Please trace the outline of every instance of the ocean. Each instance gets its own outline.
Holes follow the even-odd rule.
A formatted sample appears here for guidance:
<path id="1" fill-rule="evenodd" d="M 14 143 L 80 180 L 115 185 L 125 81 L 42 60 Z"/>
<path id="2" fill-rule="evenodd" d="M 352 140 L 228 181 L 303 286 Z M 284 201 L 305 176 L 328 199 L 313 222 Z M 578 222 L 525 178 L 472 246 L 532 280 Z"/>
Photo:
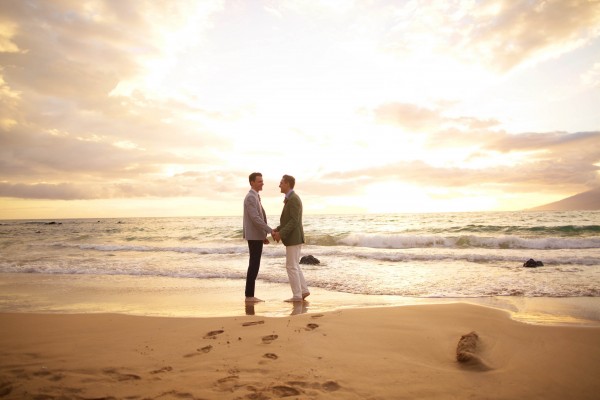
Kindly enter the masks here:
<path id="1" fill-rule="evenodd" d="M 315 256 L 321 264 L 302 266 L 310 287 L 336 292 L 375 296 L 385 295 L 418 298 L 479 298 L 503 296 L 524 297 L 600 297 L 600 211 L 581 211 L 577 212 L 496 212 L 354 215 L 304 215 L 304 227 L 307 242 L 301 254 Z M 242 288 L 246 273 L 248 253 L 246 242 L 242 238 L 242 217 L 146 218 L 37 220 L 0 220 L 0 274 L 35 274 L 108 276 L 125 275 L 132 277 L 152 276 L 194 280 L 222 279 L 239 282 Z M 285 247 L 272 241 L 264 249 L 258 282 L 287 283 L 284 261 Z M 522 265 L 530 258 L 543 262 L 543 267 L 526 268 Z M 272 215 L 268 219 L 275 224 L 279 216 Z"/>

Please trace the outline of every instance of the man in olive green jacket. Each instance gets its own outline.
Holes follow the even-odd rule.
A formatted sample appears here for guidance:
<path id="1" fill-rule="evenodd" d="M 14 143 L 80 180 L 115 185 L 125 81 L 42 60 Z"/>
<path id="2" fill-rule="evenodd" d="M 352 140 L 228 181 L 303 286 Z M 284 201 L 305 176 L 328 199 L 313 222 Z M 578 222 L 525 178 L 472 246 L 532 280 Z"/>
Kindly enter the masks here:
<path id="1" fill-rule="evenodd" d="M 280 238 L 286 247 L 286 268 L 293 295 L 293 297 L 287 300 L 289 302 L 301 302 L 310 294 L 299 263 L 302 245 L 305 242 L 302 221 L 302 215 L 303 209 L 300 197 L 294 192 L 295 178 L 289 175 L 284 175 L 280 182 L 281 193 L 285 194 L 284 207 L 280 219 L 280 224 L 274 231 L 273 236 L 276 240 Z"/>

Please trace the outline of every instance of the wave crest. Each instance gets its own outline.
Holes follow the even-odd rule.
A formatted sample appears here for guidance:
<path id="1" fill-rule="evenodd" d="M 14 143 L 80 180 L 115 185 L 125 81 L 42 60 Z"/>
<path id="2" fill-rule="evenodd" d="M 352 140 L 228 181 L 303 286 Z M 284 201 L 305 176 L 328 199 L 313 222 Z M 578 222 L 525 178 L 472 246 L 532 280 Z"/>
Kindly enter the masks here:
<path id="1" fill-rule="evenodd" d="M 532 238 L 506 235 L 498 237 L 491 237 L 470 235 L 452 236 L 422 235 L 386 235 L 352 234 L 337 240 L 337 244 L 354 247 L 384 248 L 392 249 L 427 248 L 486 248 L 509 249 L 577 249 L 596 248 L 600 247 L 600 237 L 576 238 L 553 237 L 539 238 Z M 316 240 L 311 244 L 320 245 L 325 245 Z"/>

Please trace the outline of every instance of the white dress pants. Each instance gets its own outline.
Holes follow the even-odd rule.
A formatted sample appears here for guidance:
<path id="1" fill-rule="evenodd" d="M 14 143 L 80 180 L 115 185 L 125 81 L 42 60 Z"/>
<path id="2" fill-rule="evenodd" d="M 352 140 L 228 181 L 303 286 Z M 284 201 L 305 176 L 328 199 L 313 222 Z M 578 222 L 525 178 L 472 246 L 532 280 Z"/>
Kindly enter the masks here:
<path id="1" fill-rule="evenodd" d="M 302 245 L 286 246 L 286 268 L 294 299 L 302 299 L 302 294 L 309 291 L 299 263 Z"/>

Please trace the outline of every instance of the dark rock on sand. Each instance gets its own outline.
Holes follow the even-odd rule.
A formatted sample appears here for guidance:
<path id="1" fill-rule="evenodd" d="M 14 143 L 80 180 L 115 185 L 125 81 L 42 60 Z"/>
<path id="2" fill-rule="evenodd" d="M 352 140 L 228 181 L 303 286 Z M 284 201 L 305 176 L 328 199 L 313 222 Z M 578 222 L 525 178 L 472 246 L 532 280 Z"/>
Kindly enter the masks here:
<path id="1" fill-rule="evenodd" d="M 481 357 L 477 354 L 479 351 L 479 336 L 474 330 L 466 335 L 462 335 L 457 345 L 456 354 L 456 359 L 462 365 L 475 370 L 485 371 L 491 369 Z"/>
<path id="2" fill-rule="evenodd" d="M 456 355 L 457 361 L 461 362 L 465 362 L 470 361 L 474 357 L 477 346 L 477 344 L 479 337 L 475 330 L 465 335 L 462 335 L 459 341 L 457 346 Z"/>
<path id="3" fill-rule="evenodd" d="M 537 261 L 533 259 L 528 259 L 523 265 L 523 267 L 529 268 L 533 268 L 537 267 L 544 266 L 543 262 L 541 261 Z"/>
<path id="4" fill-rule="evenodd" d="M 320 262 L 318 259 L 311 255 L 307 255 L 309 256 L 303 256 L 300 261 L 300 264 L 316 265 L 321 263 Z"/>

